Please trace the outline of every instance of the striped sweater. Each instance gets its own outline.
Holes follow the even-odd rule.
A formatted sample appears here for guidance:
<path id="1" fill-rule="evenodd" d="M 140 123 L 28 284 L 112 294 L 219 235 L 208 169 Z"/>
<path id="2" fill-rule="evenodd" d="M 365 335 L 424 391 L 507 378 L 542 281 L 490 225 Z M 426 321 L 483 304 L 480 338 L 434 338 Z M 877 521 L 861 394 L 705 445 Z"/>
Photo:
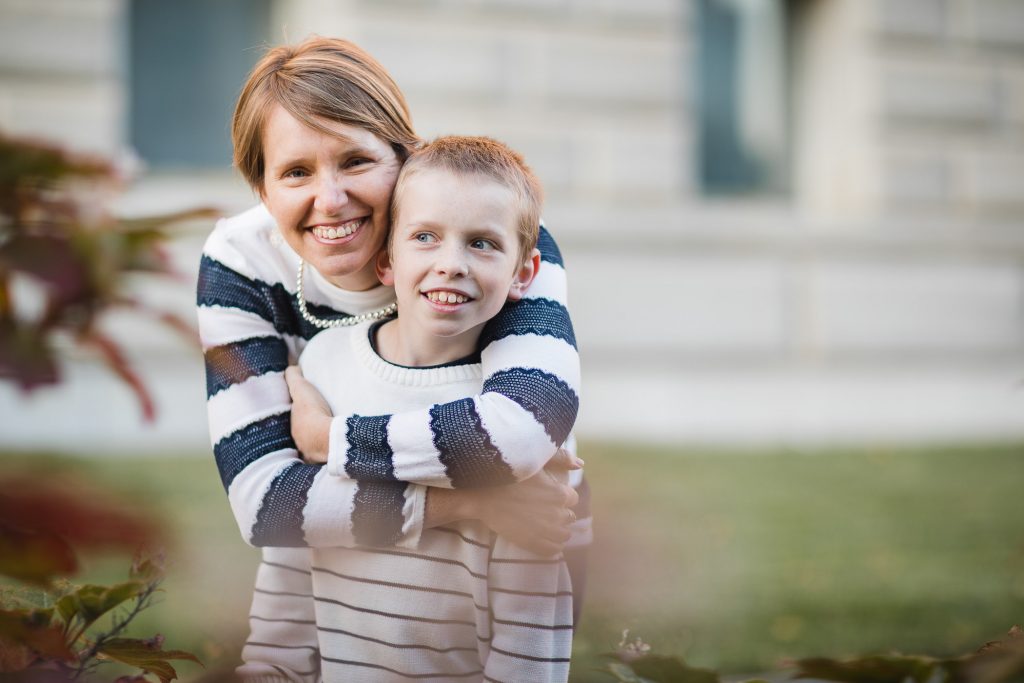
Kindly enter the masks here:
<path id="1" fill-rule="evenodd" d="M 563 681 L 567 678 L 572 632 L 572 596 L 567 568 L 561 558 L 536 557 L 496 536 L 478 522 L 462 522 L 455 525 L 423 531 L 416 550 L 388 547 L 289 549 L 268 548 L 258 576 L 251 614 L 251 635 L 243 653 L 242 677 L 250 681 L 378 681 L 416 679 L 480 681 Z M 367 323 L 357 327 L 329 330 L 312 341 L 300 359 L 304 374 L 317 386 L 336 414 L 382 414 L 424 408 L 478 394 L 482 381 L 480 363 L 420 369 L 402 368 L 383 361 L 371 348 Z M 422 505 L 420 496 L 409 496 L 412 506 Z"/>
<path id="2" fill-rule="evenodd" d="M 499 484 L 523 479 L 538 471 L 570 433 L 578 409 L 579 369 L 575 338 L 566 307 L 566 279 L 559 250 L 546 229 L 541 234 L 542 267 L 524 300 L 507 305 L 485 328 L 480 341 L 483 374 L 482 393 L 469 398 L 392 415 L 337 415 L 332 422 L 328 469 L 301 462 L 290 434 L 290 400 L 283 372 L 318 331 L 298 314 L 294 291 L 298 257 L 283 241 L 266 209 L 260 205 L 240 215 L 219 221 L 203 249 L 197 292 L 199 326 L 206 366 L 210 437 L 220 475 L 244 540 L 256 546 L 344 546 L 356 544 L 416 546 L 422 526 L 415 497 L 424 495 L 408 482 L 453 487 Z M 332 285 L 310 268 L 304 290 L 312 314 L 324 319 L 376 309 L 393 300 L 393 291 L 382 286 L 365 292 L 348 292 Z M 585 543 L 589 536 L 589 511 L 585 500 L 576 511 L 581 521 L 574 542 Z"/>

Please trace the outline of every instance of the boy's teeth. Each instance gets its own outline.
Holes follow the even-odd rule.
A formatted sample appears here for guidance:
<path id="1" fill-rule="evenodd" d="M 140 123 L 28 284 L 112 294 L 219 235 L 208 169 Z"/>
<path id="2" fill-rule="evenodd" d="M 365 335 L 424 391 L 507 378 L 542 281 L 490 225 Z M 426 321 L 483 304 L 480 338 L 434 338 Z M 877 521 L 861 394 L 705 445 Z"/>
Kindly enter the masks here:
<path id="1" fill-rule="evenodd" d="M 428 293 L 428 298 L 432 301 L 438 303 L 448 303 L 446 304 L 465 303 L 469 298 L 452 292 L 441 292 L 433 291 Z"/>

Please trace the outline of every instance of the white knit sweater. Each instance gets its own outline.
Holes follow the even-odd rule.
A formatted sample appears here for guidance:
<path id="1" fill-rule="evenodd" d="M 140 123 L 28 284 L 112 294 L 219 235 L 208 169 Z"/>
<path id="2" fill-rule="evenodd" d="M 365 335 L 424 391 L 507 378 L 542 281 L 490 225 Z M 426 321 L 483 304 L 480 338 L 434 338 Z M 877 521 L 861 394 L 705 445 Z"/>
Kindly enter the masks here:
<path id="1" fill-rule="evenodd" d="M 557 246 L 547 231 L 541 228 L 542 265 L 524 300 L 507 305 L 485 329 L 482 338 L 483 392 L 459 402 L 384 416 L 337 415 L 333 424 L 329 455 L 335 476 L 300 460 L 290 433 L 290 400 L 283 372 L 319 330 L 301 318 L 296 307 L 295 276 L 299 258 L 283 240 L 267 210 L 261 206 L 219 222 L 205 245 L 197 289 L 199 328 L 205 354 L 210 435 L 219 472 L 244 540 L 256 546 L 332 546 L 356 544 L 415 544 L 418 520 L 410 516 L 410 498 L 419 495 L 405 482 L 458 487 L 498 484 L 525 477 L 541 468 L 559 444 L 573 445 L 569 432 L 577 414 L 580 377 L 576 341 L 566 305 L 566 275 Z M 307 267 L 305 293 L 311 313 L 325 319 L 373 310 L 393 301 L 393 290 L 382 286 L 362 293 L 341 290 Z M 590 536 L 587 489 L 583 485 L 572 544 L 587 544 Z M 350 499 L 363 489 L 375 494 L 359 497 L 354 524 L 335 523 Z M 581 476 L 570 482 L 579 487 Z"/>
<path id="2" fill-rule="evenodd" d="M 378 681 L 420 679 L 474 681 L 563 681 L 567 678 L 572 634 L 572 593 L 564 560 L 534 556 L 496 536 L 480 523 L 468 522 L 422 531 L 423 486 L 413 485 L 406 489 L 403 540 L 408 547 L 319 548 L 305 549 L 267 548 L 258 576 L 251 615 L 251 636 L 243 652 L 242 676 L 251 681 Z M 465 363 L 432 368 L 404 368 L 387 363 L 374 352 L 369 339 L 369 324 L 330 330 L 312 340 L 301 357 L 302 370 L 326 398 L 334 414 L 370 416 L 405 412 L 456 401 L 479 393 L 483 381 L 480 363 Z M 350 525 L 358 518 L 359 498 L 378 495 L 366 483 L 333 503 L 340 506 L 339 524 Z M 401 439 L 399 425 L 388 424 L 389 439 Z M 307 529 L 307 538 L 317 546 L 315 531 Z"/>

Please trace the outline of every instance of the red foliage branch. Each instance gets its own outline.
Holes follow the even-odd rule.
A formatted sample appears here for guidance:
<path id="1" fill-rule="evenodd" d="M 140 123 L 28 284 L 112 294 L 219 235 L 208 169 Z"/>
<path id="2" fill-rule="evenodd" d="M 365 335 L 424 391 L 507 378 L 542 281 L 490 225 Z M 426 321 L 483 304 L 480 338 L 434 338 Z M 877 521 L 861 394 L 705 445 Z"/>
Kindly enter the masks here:
<path id="1" fill-rule="evenodd" d="M 101 159 L 72 155 L 54 145 L 0 136 L 0 379 L 10 379 L 26 390 L 61 380 L 54 341 L 60 334 L 97 351 L 107 366 L 129 385 L 138 398 L 146 419 L 153 418 L 154 410 L 149 393 L 117 343 L 98 330 L 98 318 L 108 310 L 125 306 L 151 313 L 159 322 L 195 338 L 191 326 L 169 313 L 152 309 L 122 295 L 124 278 L 131 273 L 176 277 L 164 248 L 171 224 L 217 215 L 209 208 L 129 220 L 115 218 L 104 201 L 120 186 L 115 168 Z M 34 284 L 41 297 L 33 312 L 30 301 L 19 301 L 15 281 L 19 276 Z"/>

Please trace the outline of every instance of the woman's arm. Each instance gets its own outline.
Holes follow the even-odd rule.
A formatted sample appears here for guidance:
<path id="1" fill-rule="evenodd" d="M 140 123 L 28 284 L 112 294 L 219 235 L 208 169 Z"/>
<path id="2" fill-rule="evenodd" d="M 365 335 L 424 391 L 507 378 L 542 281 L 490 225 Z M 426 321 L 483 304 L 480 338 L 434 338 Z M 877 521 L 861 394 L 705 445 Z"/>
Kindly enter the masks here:
<path id="1" fill-rule="evenodd" d="M 267 247 L 266 232 L 245 237 L 255 245 L 250 253 L 243 253 L 231 238 L 232 232 L 260 231 L 262 218 L 252 212 L 221 222 L 206 244 L 200 267 L 197 294 L 199 328 L 206 367 L 210 435 L 218 469 L 243 538 L 254 546 L 399 544 L 415 546 L 422 524 L 424 489 L 399 482 L 361 483 L 329 477 L 323 467 L 301 462 L 290 433 L 290 401 L 284 373 L 298 338 L 313 335 L 313 330 L 302 327 L 294 307 L 294 296 L 279 282 L 263 273 L 262 279 L 247 266 L 253 262 L 273 260 L 278 254 Z"/>
<path id="2" fill-rule="evenodd" d="M 469 491 L 435 491 L 428 497 L 426 488 L 399 482 L 362 482 L 327 476 L 324 467 L 301 462 L 290 433 L 291 402 L 284 376 L 294 339 L 313 332 L 296 326 L 297 314 L 292 307 L 295 298 L 280 284 L 242 273 L 247 260 L 261 255 L 240 255 L 227 244 L 218 228 L 209 240 L 200 267 L 197 297 L 199 324 L 206 367 L 210 435 L 219 472 L 244 541 L 256 546 L 289 546 L 416 545 L 422 529 L 461 519 L 481 519 L 494 528 L 519 524 L 524 545 L 533 537 L 545 539 L 546 527 L 533 532 L 531 516 L 515 521 L 523 506 L 500 508 L 501 494 L 488 500 Z M 558 504 L 552 506 L 551 516 L 558 516 Z M 243 224 L 239 227 L 249 231 L 258 226 Z"/>
<path id="3" fill-rule="evenodd" d="M 386 544 L 414 545 L 424 524 L 433 525 L 430 515 L 417 515 L 427 497 L 424 489 L 399 482 L 356 482 L 326 475 L 324 468 L 301 462 L 290 433 L 291 403 L 283 373 L 300 341 L 312 337 L 316 330 L 303 322 L 296 309 L 294 294 L 283 283 L 293 273 L 293 263 L 282 263 L 283 252 L 272 244 L 273 222 L 261 206 L 219 223 L 207 241 L 200 267 L 197 295 L 199 326 L 206 366 L 209 425 L 217 466 L 244 541 L 259 546 Z M 483 518 L 487 512 L 465 512 L 465 518 Z M 327 316 L 338 312 L 325 309 L 313 312 Z"/>
<path id="4" fill-rule="evenodd" d="M 542 226 L 539 246 L 543 263 L 525 298 L 508 304 L 484 329 L 480 341 L 484 378 L 482 394 L 421 410 L 385 416 L 339 416 L 313 426 L 306 458 L 323 458 L 322 443 L 328 443 L 326 458 L 330 475 L 362 481 L 405 481 L 437 487 L 460 488 L 500 485 L 524 480 L 540 472 L 569 434 L 578 412 L 580 373 L 575 337 L 566 305 L 566 277 L 560 252 L 551 236 Z"/>

